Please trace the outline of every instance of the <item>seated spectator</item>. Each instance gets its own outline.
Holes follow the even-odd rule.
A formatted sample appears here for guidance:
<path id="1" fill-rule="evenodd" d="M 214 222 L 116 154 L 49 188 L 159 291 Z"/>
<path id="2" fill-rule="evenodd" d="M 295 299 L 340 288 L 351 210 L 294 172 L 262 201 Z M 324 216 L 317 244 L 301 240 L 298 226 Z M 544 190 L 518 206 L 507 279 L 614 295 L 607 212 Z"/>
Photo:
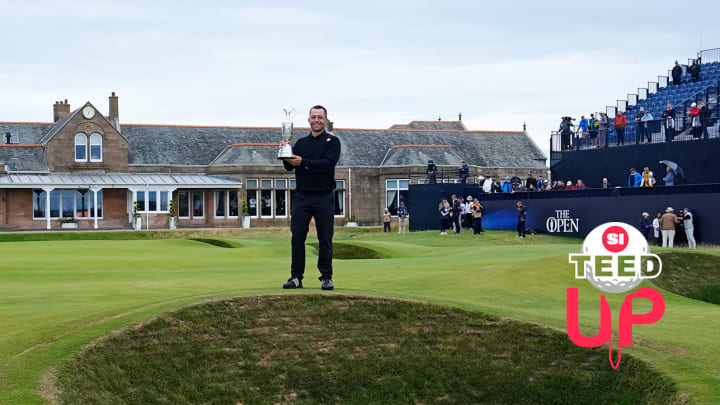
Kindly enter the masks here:
<path id="1" fill-rule="evenodd" d="M 459 178 L 461 183 L 466 183 L 467 179 L 469 176 L 469 167 L 465 161 L 462 161 L 460 166 L 457 170 Z"/>
<path id="2" fill-rule="evenodd" d="M 580 190 L 582 190 L 586 188 L 586 187 L 582 180 L 580 179 L 578 179 L 575 186 L 575 189 Z"/>
<path id="3" fill-rule="evenodd" d="M 565 184 L 562 180 L 558 180 L 556 183 L 555 188 L 557 190 L 564 190 L 565 188 Z"/>
<path id="4" fill-rule="evenodd" d="M 602 188 L 607 189 L 607 188 L 611 188 L 611 185 L 606 177 L 605 176 L 602 180 Z"/>
<path id="5" fill-rule="evenodd" d="M 628 178 L 628 187 L 641 187 L 642 177 L 639 173 L 638 174 L 634 168 L 631 168 L 629 177 Z"/>
<path id="6" fill-rule="evenodd" d="M 571 181 L 567 181 L 567 183 L 565 187 L 565 190 L 574 190 L 575 188 L 572 183 Z"/>

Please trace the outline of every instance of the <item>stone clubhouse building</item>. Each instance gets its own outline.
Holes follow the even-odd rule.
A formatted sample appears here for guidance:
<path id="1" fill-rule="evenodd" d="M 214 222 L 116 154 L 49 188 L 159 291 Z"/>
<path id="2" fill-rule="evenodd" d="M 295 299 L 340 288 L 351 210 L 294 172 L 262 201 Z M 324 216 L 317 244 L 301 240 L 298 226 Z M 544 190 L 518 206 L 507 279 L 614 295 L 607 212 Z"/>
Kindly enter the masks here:
<path id="1" fill-rule="evenodd" d="M 107 117 L 89 102 L 72 111 L 66 99 L 53 105 L 53 122 L 0 122 L 0 231 L 57 229 L 70 227 L 80 229 L 119 229 L 132 227 L 134 210 L 141 216 L 143 229 L 168 229 L 171 200 L 177 212 L 180 227 L 240 227 L 243 202 L 247 203 L 252 227 L 288 226 L 294 189 L 294 173 L 286 171 L 276 157 L 281 137 L 279 128 L 120 124 L 118 98 L 114 92 L 109 98 L 109 111 Z M 524 131 L 469 131 L 459 117 L 459 121 L 415 121 L 385 129 L 340 129 L 330 124 L 328 130 L 340 139 L 343 150 L 336 169 L 336 225 L 352 218 L 361 225 L 379 225 L 385 206 L 394 214 L 400 202 L 407 199 L 409 185 L 423 183 L 428 160 L 433 160 L 439 170 L 438 181 L 455 182 L 457 167 L 465 160 L 470 167 L 471 180 L 479 174 L 491 173 L 495 177 L 532 172 L 536 176 L 546 173 L 546 157 Z M 308 128 L 296 128 L 294 137 L 306 136 Z"/>

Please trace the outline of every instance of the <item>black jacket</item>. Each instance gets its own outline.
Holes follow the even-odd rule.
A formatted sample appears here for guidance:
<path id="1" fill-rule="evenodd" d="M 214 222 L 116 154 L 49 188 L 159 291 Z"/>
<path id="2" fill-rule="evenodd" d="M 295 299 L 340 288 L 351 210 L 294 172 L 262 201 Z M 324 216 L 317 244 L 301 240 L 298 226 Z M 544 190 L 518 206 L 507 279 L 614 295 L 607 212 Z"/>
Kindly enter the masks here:
<path id="1" fill-rule="evenodd" d="M 335 181 L 334 177 L 335 167 L 339 159 L 341 151 L 341 145 L 338 138 L 323 131 L 319 136 L 313 137 L 311 133 L 305 137 L 298 139 L 293 147 L 293 154 L 302 157 L 302 162 L 297 168 L 284 161 L 283 162 L 284 166 L 287 171 L 291 171 L 295 170 L 296 178 L 296 190 L 302 192 L 332 192 L 335 188 Z"/>
<path id="2" fill-rule="evenodd" d="M 673 78 L 674 79 L 678 79 L 681 77 L 682 73 L 682 69 L 679 65 L 674 67 L 673 68 L 671 74 Z"/>
<path id="3" fill-rule="evenodd" d="M 698 64 L 694 64 L 690 66 L 689 69 L 690 74 L 694 77 L 699 77 L 701 68 L 700 67 Z"/>

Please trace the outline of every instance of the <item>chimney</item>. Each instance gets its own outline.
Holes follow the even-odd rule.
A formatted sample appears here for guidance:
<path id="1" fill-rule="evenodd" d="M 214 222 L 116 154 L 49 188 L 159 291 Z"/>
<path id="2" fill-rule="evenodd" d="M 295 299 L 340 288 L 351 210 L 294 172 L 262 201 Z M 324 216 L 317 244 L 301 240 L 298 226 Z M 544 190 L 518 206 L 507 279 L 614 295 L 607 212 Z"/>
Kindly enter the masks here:
<path id="1" fill-rule="evenodd" d="M 6 140 L 6 144 L 10 144 L 11 142 L 11 134 L 12 133 L 8 132 L 5 134 Z"/>
<path id="2" fill-rule="evenodd" d="M 70 106 L 66 98 L 64 102 L 56 101 L 53 107 L 53 116 L 54 122 L 58 122 L 61 118 L 70 113 Z"/>
<path id="3" fill-rule="evenodd" d="M 118 98 L 114 91 L 109 98 L 109 120 L 116 130 L 120 131 L 119 117 L 119 113 Z"/>
<path id="4" fill-rule="evenodd" d="M 459 113 L 458 116 L 458 120 L 461 121 L 462 121 L 462 113 Z"/>

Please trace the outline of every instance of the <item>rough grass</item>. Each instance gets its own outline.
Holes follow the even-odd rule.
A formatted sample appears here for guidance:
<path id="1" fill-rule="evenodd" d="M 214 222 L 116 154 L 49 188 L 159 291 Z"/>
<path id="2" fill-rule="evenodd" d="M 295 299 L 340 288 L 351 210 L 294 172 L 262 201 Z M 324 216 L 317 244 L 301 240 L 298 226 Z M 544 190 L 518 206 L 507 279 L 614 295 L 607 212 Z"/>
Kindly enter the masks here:
<path id="1" fill-rule="evenodd" d="M 607 349 L 588 350 L 572 345 L 564 334 L 536 326 L 464 311 L 412 302 L 352 296 L 306 295 L 264 296 L 209 302 L 166 314 L 141 326 L 133 327 L 93 345 L 67 363 L 57 376 L 59 404 L 171 403 L 176 404 L 268 404 L 285 403 L 308 404 L 397 404 L 463 404 L 476 403 L 499 404 L 666 404 L 678 401 L 673 384 L 641 362 L 627 355 L 620 370 L 614 371 L 607 364 Z"/>
<path id="2" fill-rule="evenodd" d="M 661 288 L 686 297 L 715 304 L 720 305 L 720 256 L 696 253 L 667 251 L 659 254 L 663 263 L 663 270 L 661 275 L 652 282 Z"/>

